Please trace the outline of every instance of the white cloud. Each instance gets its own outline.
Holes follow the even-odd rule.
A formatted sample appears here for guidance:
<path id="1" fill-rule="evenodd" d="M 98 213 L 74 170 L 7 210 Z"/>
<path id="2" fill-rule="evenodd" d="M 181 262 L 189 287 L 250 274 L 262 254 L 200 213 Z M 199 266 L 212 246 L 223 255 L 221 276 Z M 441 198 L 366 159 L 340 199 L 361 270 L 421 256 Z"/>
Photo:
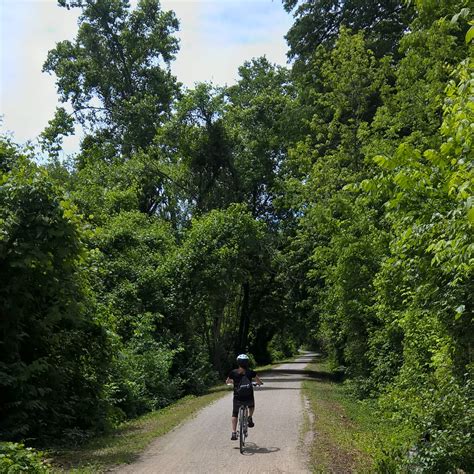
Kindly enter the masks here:
<path id="1" fill-rule="evenodd" d="M 237 76 L 237 68 L 246 60 L 265 54 L 270 61 L 285 64 L 286 45 L 283 37 L 290 25 L 290 17 L 284 12 L 279 0 L 162 0 L 162 6 L 164 10 L 173 9 L 180 20 L 180 51 L 172 67 L 173 72 L 188 88 L 198 81 L 212 81 L 217 84 L 233 83 Z M 16 141 L 21 142 L 36 138 L 51 118 L 58 103 L 54 77 L 40 72 L 48 51 L 59 41 L 72 38 L 76 35 L 78 11 L 59 8 L 55 0 L 0 0 L 1 7 L 0 16 L 1 41 L 0 54 L 0 112 L 3 116 L 3 130 L 13 131 Z M 65 152 L 72 152 L 78 149 L 79 136 L 65 139 Z"/>
<path id="2" fill-rule="evenodd" d="M 57 103 L 57 97 L 54 77 L 40 72 L 48 52 L 60 40 L 73 38 L 77 27 L 77 12 L 58 8 L 55 0 L 4 0 L 1 18 L 1 40 L 3 47 L 1 53 L 1 92 L 0 109 L 4 117 L 3 129 L 14 132 L 15 139 L 19 142 L 35 139 L 52 117 Z M 77 148 L 78 138 L 68 139 L 70 147 Z"/>
<path id="3" fill-rule="evenodd" d="M 252 58 L 264 55 L 272 62 L 285 65 L 287 48 L 284 37 L 291 24 L 291 17 L 285 13 L 280 1 L 264 0 L 217 0 L 211 1 L 189 0 L 170 0 L 162 2 L 164 8 L 174 9 L 181 23 L 181 30 L 179 34 L 181 41 L 181 49 L 171 69 L 182 83 L 191 88 L 196 81 L 212 81 L 221 85 L 233 83 L 237 77 L 237 69 L 243 62 Z"/>

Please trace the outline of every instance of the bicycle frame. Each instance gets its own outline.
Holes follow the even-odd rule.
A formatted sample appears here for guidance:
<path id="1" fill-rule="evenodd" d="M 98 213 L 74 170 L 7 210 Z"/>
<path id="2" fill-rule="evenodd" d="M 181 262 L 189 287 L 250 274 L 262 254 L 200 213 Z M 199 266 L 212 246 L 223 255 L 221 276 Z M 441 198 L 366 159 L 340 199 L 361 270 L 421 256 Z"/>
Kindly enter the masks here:
<path id="1" fill-rule="evenodd" d="M 248 432 L 248 405 L 241 405 L 239 409 L 239 429 L 240 451 L 242 455 L 245 448 L 245 440 L 247 436 Z"/>

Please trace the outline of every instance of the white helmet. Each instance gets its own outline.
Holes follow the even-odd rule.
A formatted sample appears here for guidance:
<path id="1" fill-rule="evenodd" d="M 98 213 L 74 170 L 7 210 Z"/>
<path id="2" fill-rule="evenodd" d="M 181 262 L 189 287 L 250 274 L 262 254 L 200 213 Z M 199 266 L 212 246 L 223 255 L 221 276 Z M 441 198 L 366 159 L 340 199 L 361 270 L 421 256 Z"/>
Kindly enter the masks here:
<path id="1" fill-rule="evenodd" d="M 248 362 L 249 358 L 246 354 L 241 354 L 237 356 L 237 361 L 247 360 Z"/>

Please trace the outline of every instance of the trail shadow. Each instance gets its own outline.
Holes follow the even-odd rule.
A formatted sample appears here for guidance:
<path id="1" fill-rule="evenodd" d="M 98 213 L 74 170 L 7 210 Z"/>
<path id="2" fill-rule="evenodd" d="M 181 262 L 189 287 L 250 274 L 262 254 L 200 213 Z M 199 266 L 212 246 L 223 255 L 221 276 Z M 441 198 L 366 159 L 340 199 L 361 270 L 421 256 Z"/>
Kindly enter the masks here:
<path id="1" fill-rule="evenodd" d="M 87 465 L 92 464 L 100 466 L 114 466 L 118 464 L 129 464 L 137 461 L 140 455 L 134 446 L 123 445 L 118 439 L 138 436 L 146 429 L 142 426 L 125 424 L 114 429 L 110 432 L 89 440 L 78 446 L 65 446 L 55 449 L 55 454 L 52 463 L 55 467 L 68 471 L 74 468 L 81 468 Z"/>
<path id="2" fill-rule="evenodd" d="M 269 371 L 265 377 L 269 381 L 278 381 L 282 382 L 289 381 L 298 381 L 307 380 L 308 378 L 322 381 L 341 382 L 343 379 L 343 372 L 329 372 L 317 371 L 306 369 L 307 370 L 291 369 L 274 369 Z M 302 376 L 304 377 L 294 377 L 298 375 Z M 276 374 L 276 377 L 272 376 Z"/>
<path id="3" fill-rule="evenodd" d="M 273 364 L 278 364 L 282 365 L 287 364 L 302 364 L 307 362 L 311 362 L 318 361 L 324 358 L 321 354 L 316 354 L 318 355 L 302 355 L 297 358 L 298 359 L 283 361 L 278 361 Z"/>
<path id="4" fill-rule="evenodd" d="M 74 469 L 81 469 L 91 465 L 99 466 L 103 468 L 106 466 L 112 467 L 123 466 L 137 462 L 140 457 L 141 453 L 137 453 L 133 448 L 116 448 L 104 447 L 103 449 L 78 451 L 69 450 L 66 457 L 61 455 L 55 456 L 53 463 L 53 467 L 61 470 L 57 472 L 68 472 Z M 71 460 L 71 456 L 75 457 Z"/>
<path id="5" fill-rule="evenodd" d="M 250 442 L 246 442 L 245 449 L 243 455 L 251 456 L 257 454 L 270 454 L 281 450 L 277 447 L 260 447 L 255 444 L 256 443 Z M 239 447 L 235 447 L 234 449 L 239 449 Z"/>

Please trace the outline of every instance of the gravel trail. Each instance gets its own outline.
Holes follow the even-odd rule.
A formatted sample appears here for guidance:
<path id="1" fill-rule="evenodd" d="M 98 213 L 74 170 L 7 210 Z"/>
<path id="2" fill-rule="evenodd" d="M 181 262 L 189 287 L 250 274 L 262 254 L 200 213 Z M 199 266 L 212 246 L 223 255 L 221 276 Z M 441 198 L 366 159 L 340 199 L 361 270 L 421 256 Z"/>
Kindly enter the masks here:
<path id="1" fill-rule="evenodd" d="M 305 368 L 314 354 L 306 353 L 294 362 L 281 365 L 271 372 L 261 375 L 264 386 L 255 390 L 256 407 L 254 417 L 255 427 L 250 429 L 245 453 L 240 455 L 238 441 L 230 441 L 231 430 L 232 392 L 202 410 L 192 419 L 185 422 L 166 435 L 155 440 L 142 454 L 135 463 L 117 468 L 113 471 L 124 474 L 147 473 L 275 473 L 306 473 L 310 472 L 305 465 L 305 456 L 301 450 L 300 431 L 303 420 L 303 404 L 300 390 Z"/>

